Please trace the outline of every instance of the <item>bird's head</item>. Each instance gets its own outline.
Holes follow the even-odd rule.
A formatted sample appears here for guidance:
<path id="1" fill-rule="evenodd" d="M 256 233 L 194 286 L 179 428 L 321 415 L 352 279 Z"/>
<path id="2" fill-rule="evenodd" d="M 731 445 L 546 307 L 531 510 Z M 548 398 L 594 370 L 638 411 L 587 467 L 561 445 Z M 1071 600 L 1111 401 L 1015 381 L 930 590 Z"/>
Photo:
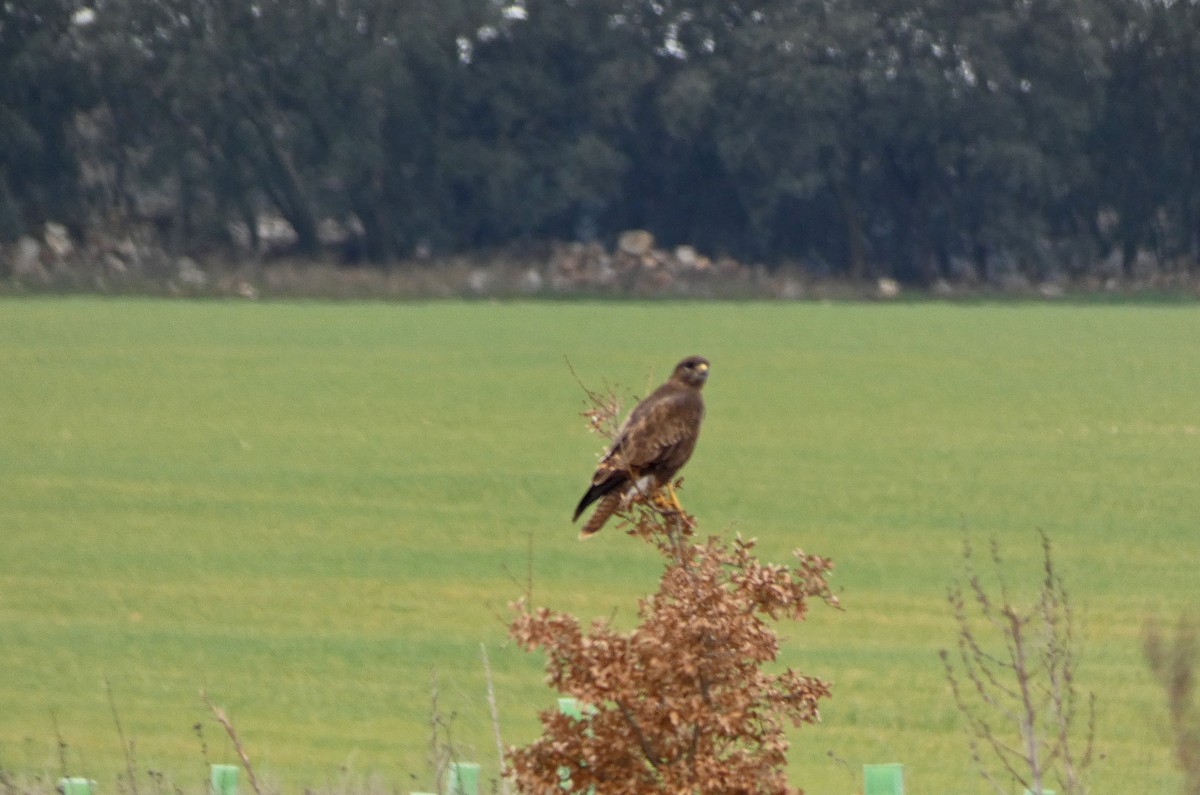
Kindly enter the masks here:
<path id="1" fill-rule="evenodd" d="M 691 356 L 684 359 L 677 364 L 673 373 L 672 379 L 697 388 L 701 387 L 707 379 L 710 367 L 709 361 L 701 356 Z"/>

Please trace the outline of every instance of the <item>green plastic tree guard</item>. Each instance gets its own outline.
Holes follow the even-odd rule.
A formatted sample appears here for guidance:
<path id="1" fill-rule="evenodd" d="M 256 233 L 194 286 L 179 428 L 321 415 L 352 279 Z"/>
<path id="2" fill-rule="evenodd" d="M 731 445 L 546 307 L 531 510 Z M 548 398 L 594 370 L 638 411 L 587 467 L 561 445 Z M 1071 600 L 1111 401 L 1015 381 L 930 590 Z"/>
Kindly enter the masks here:
<path id="1" fill-rule="evenodd" d="M 569 697 L 562 697 L 557 700 L 559 712 L 576 720 L 583 720 L 584 716 L 583 712 L 575 698 Z M 571 791 L 571 780 L 568 767 L 563 767 L 559 769 L 560 783 L 560 788 L 566 791 Z M 587 795 L 595 795 L 594 787 L 589 787 L 587 791 Z"/>
<path id="2" fill-rule="evenodd" d="M 452 763 L 450 767 L 450 774 L 447 789 L 447 795 L 479 795 L 480 764 L 471 763 Z"/>
<path id="3" fill-rule="evenodd" d="M 60 779 L 58 789 L 65 795 L 92 795 L 94 782 L 88 778 L 82 777 L 65 777 Z"/>
<path id="4" fill-rule="evenodd" d="M 903 765 L 898 763 L 891 763 L 887 764 L 864 764 L 864 795 L 903 795 L 904 791 L 903 782 Z"/>
<path id="5" fill-rule="evenodd" d="M 237 795 L 237 788 L 239 769 L 236 765 L 222 764 L 211 764 L 210 769 L 210 775 L 211 795 Z"/>
<path id="6" fill-rule="evenodd" d="M 568 697 L 558 698 L 558 706 L 559 712 L 577 720 L 583 720 L 583 715 L 576 699 Z"/>

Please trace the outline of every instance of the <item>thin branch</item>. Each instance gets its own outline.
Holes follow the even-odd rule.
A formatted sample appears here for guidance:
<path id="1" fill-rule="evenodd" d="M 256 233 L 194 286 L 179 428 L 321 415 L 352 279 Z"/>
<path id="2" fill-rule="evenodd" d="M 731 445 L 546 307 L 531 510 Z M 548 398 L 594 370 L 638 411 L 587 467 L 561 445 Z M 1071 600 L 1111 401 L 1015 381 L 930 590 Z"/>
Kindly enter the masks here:
<path id="1" fill-rule="evenodd" d="M 215 705 L 210 699 L 205 691 L 201 691 L 201 698 L 214 717 L 223 728 L 230 739 L 245 769 L 253 791 L 258 795 L 263 795 L 249 757 L 240 740 L 232 723 L 223 709 Z"/>
<path id="2" fill-rule="evenodd" d="M 68 765 L 67 754 L 68 746 L 61 732 L 55 710 L 51 708 L 50 713 L 50 717 L 56 740 L 60 766 L 61 770 L 61 776 L 66 777 L 71 775 Z"/>
<path id="3" fill-rule="evenodd" d="M 134 753 L 134 748 L 131 742 L 127 743 L 109 678 L 105 674 L 104 679 L 106 692 L 125 762 L 127 779 L 133 795 L 138 795 L 136 780 Z"/>
<path id="4" fill-rule="evenodd" d="M 1032 790 L 1039 790 L 1051 776 L 1057 778 L 1066 795 L 1079 795 L 1086 791 L 1081 776 L 1093 758 L 1095 694 L 1089 695 L 1083 755 L 1077 755 L 1073 744 L 1075 724 L 1080 715 L 1076 686 L 1074 612 L 1064 583 L 1054 567 L 1049 536 L 1039 530 L 1043 552 L 1042 583 L 1036 600 L 1027 611 L 1014 605 L 1003 569 L 1005 564 L 995 539 L 989 544 L 997 598 L 992 595 L 972 567 L 970 542 L 963 543 L 964 566 L 972 609 L 969 616 L 967 592 L 960 583 L 949 589 L 948 600 L 958 624 L 958 662 L 962 675 L 957 674 L 949 652 L 942 650 L 941 655 L 956 706 L 965 719 L 971 753 L 981 773 L 1000 793 L 1012 785 L 1012 779 Z M 1003 651 L 999 657 L 984 647 L 985 632 L 994 633 Z M 989 748 L 994 760 L 990 766 L 983 758 L 982 748 Z M 999 782 L 995 770 L 1009 774 L 1011 781 Z M 1008 741 L 1015 729 L 1016 744 Z"/>
<path id="5" fill-rule="evenodd" d="M 635 737 L 644 756 L 655 769 L 659 768 L 662 761 L 660 755 L 654 750 L 649 741 L 629 710 L 621 700 L 614 701 L 626 723 L 634 733 Z"/>
<path id="6" fill-rule="evenodd" d="M 481 642 L 480 645 L 482 661 L 484 668 L 488 702 L 494 733 L 500 768 L 503 772 L 505 765 L 505 757 L 497 705 L 495 696 L 494 683 L 488 655 L 485 644 Z M 500 784 L 502 795 L 510 795 L 510 789 L 508 779 L 501 775 Z"/>
<path id="7" fill-rule="evenodd" d="M 586 401 L 590 406 L 580 414 L 587 419 L 589 430 L 598 434 L 609 441 L 614 439 L 618 431 L 616 419 L 620 412 L 621 403 L 612 389 L 606 386 L 606 393 L 602 394 L 586 386 L 575 370 L 569 359 L 564 356 L 567 366 L 576 382 L 586 395 Z"/>
<path id="8" fill-rule="evenodd" d="M 444 779 L 448 764 L 446 748 L 439 741 L 439 732 L 444 726 L 438 704 L 439 698 L 439 688 L 436 670 L 431 673 L 430 720 L 430 755 L 429 759 L 434 775 L 434 789 L 439 792 L 443 791 Z"/>

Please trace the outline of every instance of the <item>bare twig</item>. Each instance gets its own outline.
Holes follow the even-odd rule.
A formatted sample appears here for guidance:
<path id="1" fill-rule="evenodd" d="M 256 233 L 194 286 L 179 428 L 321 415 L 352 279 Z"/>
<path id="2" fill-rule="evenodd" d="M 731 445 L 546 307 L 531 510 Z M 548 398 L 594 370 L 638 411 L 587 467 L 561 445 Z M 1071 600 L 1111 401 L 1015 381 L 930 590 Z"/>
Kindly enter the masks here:
<path id="1" fill-rule="evenodd" d="M 1157 622 L 1150 622 L 1143 638 L 1145 657 L 1154 675 L 1164 689 L 1177 766 L 1184 775 L 1183 795 L 1200 795 L 1200 710 L 1196 702 L 1197 668 L 1200 661 L 1200 621 L 1183 616 L 1179 620 L 1173 640 L 1168 642 Z"/>
<path id="2" fill-rule="evenodd" d="M 203 734 L 203 722 L 197 721 L 193 726 L 193 730 L 197 737 L 200 743 L 201 758 L 205 770 L 208 770 L 210 766 L 207 743 Z M 205 780 L 208 793 L 212 793 L 212 786 L 210 778 L 206 777 Z"/>
<path id="3" fill-rule="evenodd" d="M 430 764 L 433 770 L 436 791 L 440 792 L 444 790 L 445 779 L 449 772 L 450 766 L 456 757 L 455 747 L 450 734 L 450 722 L 442 712 L 439 704 L 440 692 L 437 672 L 431 672 L 430 742 Z M 455 717 L 453 711 L 449 718 Z"/>
<path id="4" fill-rule="evenodd" d="M 57 743 L 57 748 L 61 770 L 61 776 L 65 777 L 71 775 L 71 773 L 68 767 L 67 752 L 68 746 L 61 732 L 55 711 L 51 708 L 50 716 Z"/>
<path id="5" fill-rule="evenodd" d="M 136 780 L 135 748 L 132 741 L 127 742 L 125 736 L 110 681 L 106 675 L 104 679 L 107 696 L 124 758 L 126 767 L 126 776 L 132 795 L 138 795 Z"/>
<path id="6" fill-rule="evenodd" d="M 534 538 L 533 533 L 529 533 L 527 540 L 526 571 L 526 583 L 525 594 L 531 601 L 533 594 L 533 584 L 534 580 L 533 573 L 533 560 Z"/>
<path id="7" fill-rule="evenodd" d="M 1029 791 L 1040 792 L 1053 774 L 1065 795 L 1080 795 L 1087 791 L 1082 776 L 1092 759 L 1094 739 L 1094 695 L 1087 700 L 1087 723 L 1083 733 L 1084 752 L 1076 755 L 1076 726 L 1079 713 L 1075 676 L 1074 617 L 1066 587 L 1054 568 L 1050 542 L 1046 534 L 1041 532 L 1044 576 L 1036 604 L 1026 610 L 1014 605 L 1002 570 L 1004 565 L 996 540 L 991 543 L 991 563 L 995 567 L 998 598 L 985 587 L 972 565 L 970 543 L 964 543 L 963 554 L 970 601 L 982 622 L 982 628 L 972 619 L 962 584 L 950 588 L 949 599 L 958 627 L 958 672 L 946 649 L 940 653 L 957 708 L 966 721 L 969 748 L 981 774 L 998 793 L 1008 792 L 1010 782 L 995 773 L 993 764 Z M 1003 648 L 1002 655 L 987 651 L 983 632 L 989 629 Z M 984 749 L 989 749 L 996 763 L 985 762 Z"/>
<path id="8" fill-rule="evenodd" d="M 488 655 L 485 644 L 480 643 L 482 661 L 484 669 L 487 688 L 487 697 L 494 733 L 500 767 L 502 772 L 505 764 L 504 755 L 504 748 L 501 734 L 499 716 L 495 696 L 494 683 Z M 502 776 L 500 782 L 500 790 L 503 795 L 510 795 L 510 789 L 508 780 Z"/>
<path id="9" fill-rule="evenodd" d="M 588 406 L 580 415 L 587 419 L 588 429 L 610 441 L 615 438 L 618 431 L 617 419 L 622 404 L 611 387 L 606 387 L 605 392 L 601 393 L 586 386 L 576 372 L 570 361 L 564 357 L 569 370 L 576 382 L 585 393 Z"/>
<path id="10" fill-rule="evenodd" d="M 223 709 L 215 705 L 210 699 L 205 691 L 201 691 L 201 698 L 214 717 L 221 725 L 230 739 L 245 769 L 252 788 L 256 795 L 263 795 L 249 757 L 240 740 L 232 723 Z"/>

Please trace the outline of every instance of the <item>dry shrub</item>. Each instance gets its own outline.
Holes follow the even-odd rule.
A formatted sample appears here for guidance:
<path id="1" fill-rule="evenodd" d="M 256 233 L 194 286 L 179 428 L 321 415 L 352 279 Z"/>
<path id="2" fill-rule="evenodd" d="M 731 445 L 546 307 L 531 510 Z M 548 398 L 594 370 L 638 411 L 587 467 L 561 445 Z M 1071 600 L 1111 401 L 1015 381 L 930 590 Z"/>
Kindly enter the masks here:
<path id="1" fill-rule="evenodd" d="M 1078 660 L 1074 612 L 1065 583 L 1054 567 L 1050 537 L 1040 531 L 1043 554 L 1042 582 L 1035 602 L 1024 606 L 1017 604 L 1004 577 L 1005 566 L 997 540 L 991 541 L 991 559 L 997 585 L 991 591 L 974 567 L 972 546 L 964 540 L 963 554 L 966 585 L 956 582 L 947 595 L 959 630 L 957 655 L 943 649 L 940 654 L 956 705 L 965 722 L 969 746 L 980 773 L 1000 795 L 1012 791 L 1014 782 L 1029 792 L 1041 793 L 1050 780 L 1056 780 L 1063 795 L 1086 795 L 1086 774 L 1093 757 L 1095 729 L 1095 694 L 1090 692 L 1082 702 L 1076 679 Z"/>
<path id="2" fill-rule="evenodd" d="M 1197 664 L 1200 659 L 1200 621 L 1185 616 L 1180 618 L 1173 638 L 1166 638 L 1157 621 L 1150 622 L 1143 637 L 1145 657 L 1155 677 L 1164 689 L 1177 766 L 1184 775 L 1183 794 L 1188 795 L 1200 795 L 1200 710 L 1196 698 L 1196 676 Z"/>
<path id="3" fill-rule="evenodd" d="M 837 605 L 827 581 L 832 562 L 797 550 L 794 567 L 762 563 L 754 554 L 755 541 L 739 537 L 728 545 L 715 536 L 701 543 L 694 538 L 695 520 L 659 500 L 638 502 L 620 517 L 629 534 L 651 544 L 666 560 L 657 592 L 639 601 L 639 625 L 630 632 L 619 632 L 606 620 L 597 620 L 585 631 L 577 617 L 517 601 L 510 634 L 527 649 L 544 649 L 548 683 L 555 689 L 580 701 L 582 721 L 549 709 L 541 714 L 544 734 L 526 747 L 509 750 L 507 772 L 521 792 L 593 791 L 613 795 L 640 793 L 793 793 L 785 778 L 786 726 L 817 722 L 819 700 L 829 695 L 828 683 L 790 669 L 770 674 L 763 668 L 778 659 L 779 639 L 770 622 L 780 619 L 803 620 L 812 597 Z"/>

